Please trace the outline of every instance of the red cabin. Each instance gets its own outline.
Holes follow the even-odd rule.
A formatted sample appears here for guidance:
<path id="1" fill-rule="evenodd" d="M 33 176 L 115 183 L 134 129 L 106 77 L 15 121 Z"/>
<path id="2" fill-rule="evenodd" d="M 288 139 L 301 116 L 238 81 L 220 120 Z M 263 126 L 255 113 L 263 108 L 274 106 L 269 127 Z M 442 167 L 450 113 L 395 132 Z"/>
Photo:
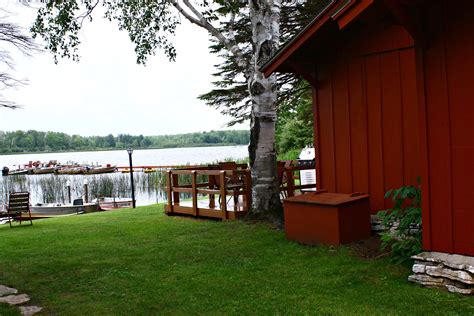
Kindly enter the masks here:
<path id="1" fill-rule="evenodd" d="M 262 69 L 267 76 L 274 72 L 291 72 L 301 75 L 312 85 L 315 125 L 318 186 L 336 193 L 366 192 L 370 194 L 370 207 L 372 214 L 389 206 L 383 197 L 386 190 L 408 184 L 415 184 L 417 177 L 421 175 L 423 198 L 423 244 L 425 250 L 474 256 L 474 138 L 474 1 L 372 0 L 325 0 L 315 19 L 297 36 L 280 50 Z"/>

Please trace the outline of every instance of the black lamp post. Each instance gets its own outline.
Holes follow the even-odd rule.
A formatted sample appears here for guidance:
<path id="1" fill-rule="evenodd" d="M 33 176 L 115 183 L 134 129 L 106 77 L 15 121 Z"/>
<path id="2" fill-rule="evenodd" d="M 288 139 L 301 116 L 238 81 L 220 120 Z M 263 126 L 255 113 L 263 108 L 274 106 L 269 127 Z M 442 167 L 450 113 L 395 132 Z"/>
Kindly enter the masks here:
<path id="1" fill-rule="evenodd" d="M 129 157 L 130 172 L 131 180 L 132 198 L 133 208 L 135 208 L 136 207 L 134 187 L 133 174 L 132 156 L 133 150 L 130 146 L 127 150 Z"/>

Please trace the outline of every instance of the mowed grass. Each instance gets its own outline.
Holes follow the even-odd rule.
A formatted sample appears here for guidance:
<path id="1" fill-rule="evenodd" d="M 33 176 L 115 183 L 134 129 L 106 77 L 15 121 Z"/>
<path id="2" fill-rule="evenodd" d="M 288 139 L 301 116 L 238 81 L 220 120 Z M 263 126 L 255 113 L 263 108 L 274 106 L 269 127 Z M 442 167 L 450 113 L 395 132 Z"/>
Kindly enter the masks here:
<path id="1" fill-rule="evenodd" d="M 125 210 L 90 214 L 66 218 L 35 221 L 34 226 L 11 229 L 6 225 L 0 226 L 0 284 L 13 286 L 32 297 L 32 303 L 44 306 L 44 314 L 75 315 L 226 314 L 404 314 L 474 314 L 474 298 L 460 296 L 434 289 L 426 289 L 406 282 L 410 269 L 388 263 L 387 259 L 366 260 L 355 257 L 348 248 L 310 247 L 287 241 L 283 232 L 270 229 L 264 225 L 241 222 L 206 221 L 180 217 L 166 217 L 162 205 Z M 9 314 L 12 310 L 0 304 L 0 315 Z"/>

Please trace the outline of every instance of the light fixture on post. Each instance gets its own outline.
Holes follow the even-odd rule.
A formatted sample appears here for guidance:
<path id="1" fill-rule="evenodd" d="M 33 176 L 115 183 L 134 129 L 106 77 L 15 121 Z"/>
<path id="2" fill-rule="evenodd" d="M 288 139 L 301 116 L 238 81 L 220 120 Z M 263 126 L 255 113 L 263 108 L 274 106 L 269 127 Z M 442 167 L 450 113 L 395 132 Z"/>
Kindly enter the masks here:
<path id="1" fill-rule="evenodd" d="M 129 156 L 129 162 L 131 181 L 132 199 L 132 204 L 134 209 L 136 207 L 135 194 L 134 190 L 133 171 L 132 156 L 133 150 L 130 146 L 127 150 L 127 152 Z"/>

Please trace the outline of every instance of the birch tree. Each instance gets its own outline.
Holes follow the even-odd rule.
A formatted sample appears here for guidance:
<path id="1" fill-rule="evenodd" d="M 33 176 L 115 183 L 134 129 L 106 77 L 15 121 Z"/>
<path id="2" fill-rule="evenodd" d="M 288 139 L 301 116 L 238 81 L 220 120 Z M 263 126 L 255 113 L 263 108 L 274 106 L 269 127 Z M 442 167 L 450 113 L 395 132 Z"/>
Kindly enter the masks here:
<path id="1" fill-rule="evenodd" d="M 277 89 L 275 74 L 265 79 L 258 66 L 273 55 L 280 44 L 280 28 L 281 0 L 194 0 L 125 0 L 121 1 L 107 0 L 48 0 L 46 6 L 40 9 L 32 30 L 34 36 L 40 36 L 46 41 L 46 48 L 52 52 L 56 62 L 58 57 L 66 57 L 79 60 L 78 47 L 80 41 L 78 33 L 85 21 L 92 20 L 96 6 L 102 5 L 105 9 L 105 15 L 108 19 L 117 21 L 119 29 L 127 31 L 131 40 L 134 44 L 138 63 L 145 63 L 148 56 L 155 54 L 160 49 L 171 61 L 176 58 L 176 51 L 173 45 L 172 37 L 182 18 L 205 30 L 228 51 L 236 61 L 247 83 L 247 90 L 251 103 L 250 119 L 251 123 L 251 138 L 249 146 L 249 152 L 252 180 L 252 202 L 251 215 L 256 217 L 281 216 L 281 207 L 276 169 L 275 132 Z M 240 47 L 246 43 L 238 42 L 233 31 L 233 24 L 238 10 L 247 10 L 252 30 L 250 39 L 252 50 L 251 58 L 247 58 Z M 227 32 L 222 32 L 218 26 L 222 23 L 227 23 L 229 27 Z M 227 18 L 218 17 L 216 10 L 218 6 Z"/>

